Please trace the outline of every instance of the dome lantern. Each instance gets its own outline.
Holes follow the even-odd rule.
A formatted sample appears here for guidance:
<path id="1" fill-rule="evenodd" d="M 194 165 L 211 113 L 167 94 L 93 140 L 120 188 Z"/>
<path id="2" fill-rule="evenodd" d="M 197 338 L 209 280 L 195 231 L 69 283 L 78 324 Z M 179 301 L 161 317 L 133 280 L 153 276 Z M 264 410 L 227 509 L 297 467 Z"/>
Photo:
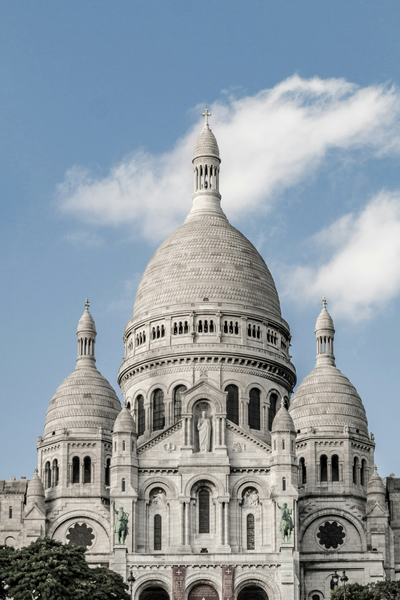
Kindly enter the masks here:
<path id="1" fill-rule="evenodd" d="M 77 368 L 84 366 L 95 366 L 95 341 L 97 333 L 94 320 L 89 311 L 89 301 L 86 297 L 85 304 L 85 310 L 79 321 L 76 334 L 77 336 L 78 345 Z"/>
<path id="2" fill-rule="evenodd" d="M 326 308 L 327 302 L 324 296 L 321 303 L 323 307 L 317 319 L 315 329 L 317 348 L 317 355 L 316 360 L 317 364 L 330 364 L 335 366 L 334 345 L 334 337 L 335 331 L 332 318 Z"/>
<path id="3" fill-rule="evenodd" d="M 219 191 L 219 174 L 221 161 L 220 157 L 218 144 L 214 134 L 209 126 L 208 119 L 211 114 L 206 107 L 202 114 L 205 118 L 205 124 L 197 139 L 194 149 L 192 164 L 193 162 L 194 182 L 193 207 L 188 218 L 199 213 L 206 213 L 216 216 L 225 216 L 220 206 L 221 198 Z"/>

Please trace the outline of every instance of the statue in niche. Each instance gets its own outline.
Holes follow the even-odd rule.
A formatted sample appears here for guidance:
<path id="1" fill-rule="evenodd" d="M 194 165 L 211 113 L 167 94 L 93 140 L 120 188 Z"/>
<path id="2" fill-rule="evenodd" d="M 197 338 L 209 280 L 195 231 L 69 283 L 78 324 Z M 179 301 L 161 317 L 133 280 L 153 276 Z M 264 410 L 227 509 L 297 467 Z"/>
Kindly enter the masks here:
<path id="1" fill-rule="evenodd" d="M 287 503 L 284 503 L 281 508 L 278 503 L 277 505 L 281 512 L 281 517 L 279 530 L 280 530 L 282 537 L 282 541 L 285 543 L 290 543 L 291 533 L 294 527 L 291 515 L 292 514 L 292 510 L 288 508 Z"/>
<path id="2" fill-rule="evenodd" d="M 259 505 L 259 495 L 257 491 L 253 488 L 246 490 L 246 491 L 244 495 L 243 502 L 243 506 L 247 507 L 248 506 L 254 507 Z"/>
<path id="3" fill-rule="evenodd" d="M 207 411 L 202 409 L 201 416 L 198 420 L 197 424 L 197 428 L 199 433 L 199 452 L 210 452 L 211 430 L 212 427 L 210 419 L 207 416 Z"/>
<path id="4" fill-rule="evenodd" d="M 161 489 L 158 489 L 152 496 L 151 503 L 155 505 L 164 505 L 166 500 L 166 496 L 165 492 Z"/>

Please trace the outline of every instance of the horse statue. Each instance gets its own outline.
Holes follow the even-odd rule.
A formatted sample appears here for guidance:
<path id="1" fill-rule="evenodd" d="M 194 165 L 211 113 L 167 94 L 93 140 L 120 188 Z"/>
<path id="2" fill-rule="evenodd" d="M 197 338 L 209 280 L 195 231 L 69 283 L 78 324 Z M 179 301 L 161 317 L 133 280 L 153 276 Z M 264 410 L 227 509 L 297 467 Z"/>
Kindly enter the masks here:
<path id="1" fill-rule="evenodd" d="M 113 508 L 116 515 L 117 515 L 114 526 L 114 531 L 116 535 L 117 539 L 117 544 L 125 544 L 125 540 L 128 533 L 128 521 L 129 513 L 125 513 L 121 506 L 118 511 L 115 508 L 115 502 L 113 502 Z"/>
<path id="2" fill-rule="evenodd" d="M 291 533 L 294 528 L 293 522 L 291 516 L 292 510 L 287 508 L 287 503 L 283 503 L 283 507 L 278 506 L 281 512 L 281 517 L 279 530 L 280 530 L 282 537 L 282 541 L 285 543 L 290 543 Z"/>

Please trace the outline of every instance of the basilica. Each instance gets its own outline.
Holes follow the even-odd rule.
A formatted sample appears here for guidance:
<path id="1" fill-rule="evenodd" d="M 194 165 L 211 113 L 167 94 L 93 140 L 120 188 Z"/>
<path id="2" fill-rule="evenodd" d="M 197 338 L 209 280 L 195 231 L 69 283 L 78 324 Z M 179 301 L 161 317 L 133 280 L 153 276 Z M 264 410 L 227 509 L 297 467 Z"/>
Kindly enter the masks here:
<path id="1" fill-rule="evenodd" d="M 221 206 L 220 151 L 204 111 L 205 124 L 194 146 L 192 207 L 184 223 L 162 243 L 148 264 L 139 283 L 132 315 L 124 330 L 124 358 L 117 377 L 123 396 L 123 408 L 112 387 L 96 368 L 95 351 L 97 333 L 88 300 L 77 328 L 77 358 L 75 370 L 61 383 L 50 402 L 42 435 L 37 440 L 38 466 L 32 479 L 0 481 L 0 543 L 21 547 L 45 535 L 67 544 L 84 544 L 89 564 L 109 566 L 129 581 L 134 600 L 328 600 L 336 575 L 345 571 L 349 584 L 400 579 L 400 479 L 379 477 L 374 464 L 375 437 L 370 433 L 363 403 L 354 386 L 336 367 L 334 349 L 335 327 L 324 298 L 316 323 L 316 365 L 296 390 L 296 372 L 290 356 L 291 335 L 288 323 L 282 317 L 277 289 L 267 265 L 252 243 L 230 224 Z"/>

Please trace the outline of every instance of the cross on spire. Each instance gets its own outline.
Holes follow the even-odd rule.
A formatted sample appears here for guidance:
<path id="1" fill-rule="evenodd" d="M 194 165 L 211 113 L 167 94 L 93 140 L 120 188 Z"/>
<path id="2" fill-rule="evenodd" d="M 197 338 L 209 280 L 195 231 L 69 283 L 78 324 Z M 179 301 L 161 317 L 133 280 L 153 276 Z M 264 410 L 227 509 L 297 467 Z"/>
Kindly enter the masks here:
<path id="1" fill-rule="evenodd" d="M 85 307 L 88 312 L 90 304 L 88 298 L 86 298 L 85 303 Z"/>
<path id="2" fill-rule="evenodd" d="M 326 309 L 327 301 L 325 297 L 324 296 L 321 303 L 324 309 Z"/>
<path id="3" fill-rule="evenodd" d="M 202 113 L 202 116 L 206 117 L 205 118 L 205 125 L 209 126 L 208 125 L 208 117 L 212 115 L 211 114 L 208 110 L 207 105 L 205 109 L 206 110 Z"/>

